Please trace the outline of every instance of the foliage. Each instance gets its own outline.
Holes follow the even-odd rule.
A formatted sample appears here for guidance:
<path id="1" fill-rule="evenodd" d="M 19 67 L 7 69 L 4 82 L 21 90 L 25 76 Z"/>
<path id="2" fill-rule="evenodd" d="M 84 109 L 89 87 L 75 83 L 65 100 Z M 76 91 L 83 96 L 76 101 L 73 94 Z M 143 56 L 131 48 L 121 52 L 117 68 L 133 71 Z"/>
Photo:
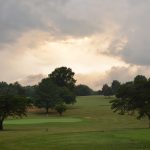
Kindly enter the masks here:
<path id="1" fill-rule="evenodd" d="M 69 68 L 65 67 L 59 67 L 61 68 L 56 68 L 50 75 L 49 73 L 49 77 L 54 83 L 55 84 L 60 88 L 60 96 L 63 102 L 65 102 L 67 104 L 72 104 L 76 102 L 75 89 L 75 84 L 76 80 L 74 78 L 75 73 Z"/>
<path id="2" fill-rule="evenodd" d="M 53 83 L 51 79 L 47 78 L 45 79 L 43 79 L 39 84 L 37 88 L 36 95 L 37 93 L 37 98 L 35 102 L 35 105 L 39 107 L 40 108 L 44 108 L 46 109 L 46 113 L 48 113 L 49 109 L 49 108 L 54 109 L 60 98 L 60 89 L 57 85 Z"/>
<path id="3" fill-rule="evenodd" d="M 109 96 L 113 95 L 111 87 L 110 87 L 106 84 L 104 84 L 102 90 L 102 94 L 105 96 Z"/>
<path id="4" fill-rule="evenodd" d="M 26 109 L 29 104 L 29 99 L 26 99 L 25 96 L 25 91 L 24 87 L 22 87 L 18 82 L 12 83 L 14 84 L 9 84 L 5 82 L 0 82 L 0 130 L 3 130 L 3 123 L 4 119 L 5 119 L 9 116 L 18 116 L 20 117 L 26 114 Z"/>
<path id="5" fill-rule="evenodd" d="M 27 97 L 28 97 L 32 99 L 35 98 L 36 94 L 36 90 L 37 86 L 36 85 L 34 86 L 26 86 L 24 87 L 25 91 L 26 98 Z"/>
<path id="6" fill-rule="evenodd" d="M 93 91 L 93 95 L 102 95 L 102 90 L 97 90 L 99 91 Z"/>
<path id="7" fill-rule="evenodd" d="M 9 89 L 8 87 L 10 86 L 5 82 L 0 82 L 0 94 L 4 94 L 8 93 Z"/>
<path id="8" fill-rule="evenodd" d="M 57 104 L 55 108 L 55 110 L 60 114 L 58 115 L 62 116 L 62 113 L 66 111 L 66 109 L 67 109 L 65 105 L 61 103 L 62 104 Z"/>
<path id="9" fill-rule="evenodd" d="M 76 97 L 75 92 L 71 90 L 66 87 L 60 87 L 60 93 L 59 94 L 61 95 L 59 95 L 62 102 L 66 104 L 74 104 L 76 101 Z"/>
<path id="10" fill-rule="evenodd" d="M 114 79 L 111 86 L 112 92 L 113 93 L 111 94 L 116 95 L 118 90 L 119 90 L 121 83 L 119 81 L 115 80 Z"/>
<path id="11" fill-rule="evenodd" d="M 56 68 L 50 75 L 49 73 L 49 78 L 57 85 L 61 87 L 66 87 L 71 90 L 74 90 L 75 86 L 75 84 L 76 80 L 73 78 L 75 74 L 70 68 L 64 67 L 59 67 L 61 68 Z"/>
<path id="12" fill-rule="evenodd" d="M 25 115 L 26 115 L 26 111 L 28 106 L 29 106 L 29 100 L 23 97 L 19 96 L 12 95 L 6 94 L 4 95 L 0 95 L 0 130 L 3 130 L 3 124 L 4 118 L 5 120 L 8 116 L 17 117 L 15 116 L 21 117 Z"/>
<path id="13" fill-rule="evenodd" d="M 77 96 L 85 96 L 92 95 L 93 94 L 93 90 L 86 85 L 80 84 L 81 85 L 77 85 L 75 88 L 75 92 Z"/>
<path id="14" fill-rule="evenodd" d="M 6 94 L 10 94 L 15 95 L 25 96 L 25 91 L 24 87 L 22 87 L 18 82 L 12 83 L 14 84 L 10 83 L 12 84 L 8 84 L 5 82 L 0 82 L 0 95 Z"/>
<path id="15" fill-rule="evenodd" d="M 122 85 L 121 86 L 116 95 L 117 99 L 111 101 L 112 105 L 111 107 L 114 111 L 115 112 L 119 112 L 119 114 L 123 114 L 127 113 L 133 115 L 135 111 L 139 113 L 138 114 L 137 118 L 139 119 L 144 117 L 147 116 L 149 120 L 149 128 L 150 126 L 150 93 L 150 80 L 147 80 L 146 77 L 138 75 L 139 76 L 136 76 L 133 82 L 128 82 Z"/>
<path id="16" fill-rule="evenodd" d="M 59 68 L 56 68 L 49 76 L 49 77 L 42 80 L 37 87 L 37 92 L 36 90 L 37 98 L 37 99 L 35 103 L 37 107 L 44 108 L 46 109 L 46 113 L 48 113 L 48 111 L 50 108 L 53 109 L 55 108 L 57 104 L 62 103 L 68 104 L 72 104 L 76 102 L 76 98 L 74 90 L 75 86 L 75 79 L 73 78 L 74 74 L 70 68 L 63 67 Z"/>

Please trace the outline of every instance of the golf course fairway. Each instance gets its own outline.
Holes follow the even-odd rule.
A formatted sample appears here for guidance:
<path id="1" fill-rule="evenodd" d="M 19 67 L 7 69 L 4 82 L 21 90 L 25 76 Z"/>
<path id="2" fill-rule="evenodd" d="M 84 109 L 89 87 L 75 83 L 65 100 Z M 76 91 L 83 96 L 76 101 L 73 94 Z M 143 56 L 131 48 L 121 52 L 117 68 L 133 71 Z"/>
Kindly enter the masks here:
<path id="1" fill-rule="evenodd" d="M 30 124 L 28 125 L 33 124 L 37 124 L 48 123 L 52 123 L 50 122 L 55 123 L 60 123 L 58 122 L 63 123 L 68 123 L 66 122 L 70 123 L 81 122 L 82 120 L 83 119 L 75 118 L 42 118 L 42 119 L 41 118 L 37 119 L 17 119 L 7 120 L 3 123 L 9 125 L 9 124 L 12 125 L 26 125 Z"/>

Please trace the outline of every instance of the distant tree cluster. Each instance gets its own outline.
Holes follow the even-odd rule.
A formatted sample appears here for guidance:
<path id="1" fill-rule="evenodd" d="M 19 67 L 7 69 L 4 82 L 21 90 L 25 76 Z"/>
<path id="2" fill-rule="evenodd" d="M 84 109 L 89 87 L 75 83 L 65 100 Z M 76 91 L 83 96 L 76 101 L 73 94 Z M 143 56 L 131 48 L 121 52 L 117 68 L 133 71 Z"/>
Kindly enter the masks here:
<path id="1" fill-rule="evenodd" d="M 84 84 L 80 84 L 75 87 L 75 92 L 76 96 L 84 96 L 97 95 L 101 95 L 101 91 L 100 90 L 96 91 L 92 89 L 88 86 Z"/>
<path id="2" fill-rule="evenodd" d="M 111 107 L 114 112 L 118 112 L 121 115 L 128 114 L 132 115 L 136 114 L 137 115 L 137 119 L 140 119 L 144 117 L 147 117 L 149 121 L 149 129 L 150 127 L 150 79 L 147 79 L 145 76 L 139 75 L 134 78 L 134 81 L 129 82 L 122 84 L 116 94 L 116 99 L 111 101 Z"/>
<path id="3" fill-rule="evenodd" d="M 0 82 L 0 95 L 4 95 L 8 94 L 15 95 L 25 96 L 25 89 L 17 82 L 9 84 L 5 82 Z"/>
<path id="4" fill-rule="evenodd" d="M 81 85 L 77 85 L 75 88 L 75 92 L 77 96 L 88 96 L 93 94 L 93 90 L 89 87 L 87 85 L 79 84 Z"/>
<path id="5" fill-rule="evenodd" d="M 116 94 L 120 87 L 121 83 L 119 81 L 115 80 L 114 80 L 111 85 L 112 86 L 108 86 L 108 84 L 104 84 L 102 88 L 101 94 L 105 96 L 109 96 L 116 95 Z"/>

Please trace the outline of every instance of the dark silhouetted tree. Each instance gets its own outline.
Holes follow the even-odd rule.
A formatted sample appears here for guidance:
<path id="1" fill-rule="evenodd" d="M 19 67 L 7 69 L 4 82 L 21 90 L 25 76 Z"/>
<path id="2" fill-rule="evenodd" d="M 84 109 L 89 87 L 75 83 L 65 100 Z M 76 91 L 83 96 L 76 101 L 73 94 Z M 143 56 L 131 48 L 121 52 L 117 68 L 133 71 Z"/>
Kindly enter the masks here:
<path id="1" fill-rule="evenodd" d="M 27 109 L 30 104 L 30 103 L 29 99 L 27 99 L 24 97 L 12 95 L 6 94 L 4 95 L 0 95 L 0 130 L 3 130 L 3 122 L 8 116 L 17 117 L 15 116 L 21 117 L 26 115 L 26 113 Z"/>
<path id="2" fill-rule="evenodd" d="M 106 83 L 104 86 L 103 84 L 102 93 L 104 96 L 109 96 L 113 95 L 112 92 L 111 86 L 110 88 Z"/>
<path id="3" fill-rule="evenodd" d="M 50 78 L 45 78 L 47 79 L 43 79 L 39 84 L 36 91 L 37 99 L 36 97 L 35 105 L 39 107 L 40 108 L 45 108 L 47 115 L 48 113 L 50 108 L 53 109 L 54 109 L 56 105 L 60 99 L 60 88 L 55 84 L 53 82 Z"/>
<path id="4" fill-rule="evenodd" d="M 75 74 L 72 70 L 72 69 L 65 67 L 59 67 L 61 68 L 56 68 L 50 75 L 49 73 L 49 78 L 57 85 L 60 87 L 66 87 L 70 90 L 74 90 L 75 86 L 76 79 L 75 81 L 74 76 Z"/>
<path id="5" fill-rule="evenodd" d="M 22 87 L 18 82 L 12 83 L 14 84 L 10 83 L 12 84 L 8 84 L 5 82 L 0 82 L 0 94 L 9 94 L 16 95 L 25 96 L 25 91 L 24 87 Z"/>
<path id="6" fill-rule="evenodd" d="M 115 80 L 112 82 L 111 88 L 112 90 L 112 94 L 115 95 L 116 95 L 118 90 L 119 90 L 120 86 L 121 85 L 119 81 Z"/>
<path id="7" fill-rule="evenodd" d="M 72 104 L 76 102 L 76 96 L 74 91 L 75 85 L 75 80 L 73 77 L 74 74 L 71 69 L 64 67 L 60 67 L 62 68 L 58 68 L 49 75 L 49 77 L 42 80 L 37 87 L 36 93 L 37 97 L 35 103 L 35 105 L 39 107 L 40 108 L 44 108 L 46 109 L 46 113 L 48 113 L 49 109 L 55 109 L 55 107 L 59 104 Z"/>
<path id="8" fill-rule="evenodd" d="M 50 75 L 49 73 L 49 77 L 53 82 L 55 84 L 59 87 L 61 88 L 61 96 L 65 103 L 70 104 L 72 104 L 76 102 L 75 89 L 75 84 L 76 80 L 74 78 L 75 73 L 72 70 L 72 69 L 65 67 L 59 67 L 61 68 L 56 68 Z"/>
<path id="9" fill-rule="evenodd" d="M 115 112 L 119 112 L 119 114 L 134 114 L 134 112 L 137 112 L 138 114 L 137 118 L 140 119 L 146 116 L 148 117 L 149 121 L 149 128 L 150 126 L 150 90 L 150 80 L 147 80 L 146 77 L 142 76 L 136 76 L 133 82 L 128 82 L 122 85 L 121 86 L 116 95 L 117 99 L 111 101 L 112 105 L 111 107 L 114 111 Z"/>
<path id="10" fill-rule="evenodd" d="M 75 92 L 77 96 L 85 96 L 92 95 L 93 94 L 93 90 L 86 85 L 79 84 L 81 85 L 77 85 L 75 89 Z"/>

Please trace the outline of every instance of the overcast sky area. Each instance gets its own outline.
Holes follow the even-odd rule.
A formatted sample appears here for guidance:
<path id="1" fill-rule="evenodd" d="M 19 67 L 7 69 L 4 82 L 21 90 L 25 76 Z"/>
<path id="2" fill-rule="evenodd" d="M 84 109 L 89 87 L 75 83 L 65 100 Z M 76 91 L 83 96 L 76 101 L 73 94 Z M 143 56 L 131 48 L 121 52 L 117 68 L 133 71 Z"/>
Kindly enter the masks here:
<path id="1" fill-rule="evenodd" d="M 66 66 L 71 68 L 76 74 L 77 84 L 86 84 L 95 89 L 100 89 L 104 83 L 110 83 L 116 79 L 123 82 L 133 79 L 136 75 L 141 74 L 150 77 L 150 13 L 150 0 L 68 0 L 0 0 L 0 81 L 14 82 L 17 81 L 24 85 L 32 85 L 37 83 L 53 71 L 57 67 Z"/>

